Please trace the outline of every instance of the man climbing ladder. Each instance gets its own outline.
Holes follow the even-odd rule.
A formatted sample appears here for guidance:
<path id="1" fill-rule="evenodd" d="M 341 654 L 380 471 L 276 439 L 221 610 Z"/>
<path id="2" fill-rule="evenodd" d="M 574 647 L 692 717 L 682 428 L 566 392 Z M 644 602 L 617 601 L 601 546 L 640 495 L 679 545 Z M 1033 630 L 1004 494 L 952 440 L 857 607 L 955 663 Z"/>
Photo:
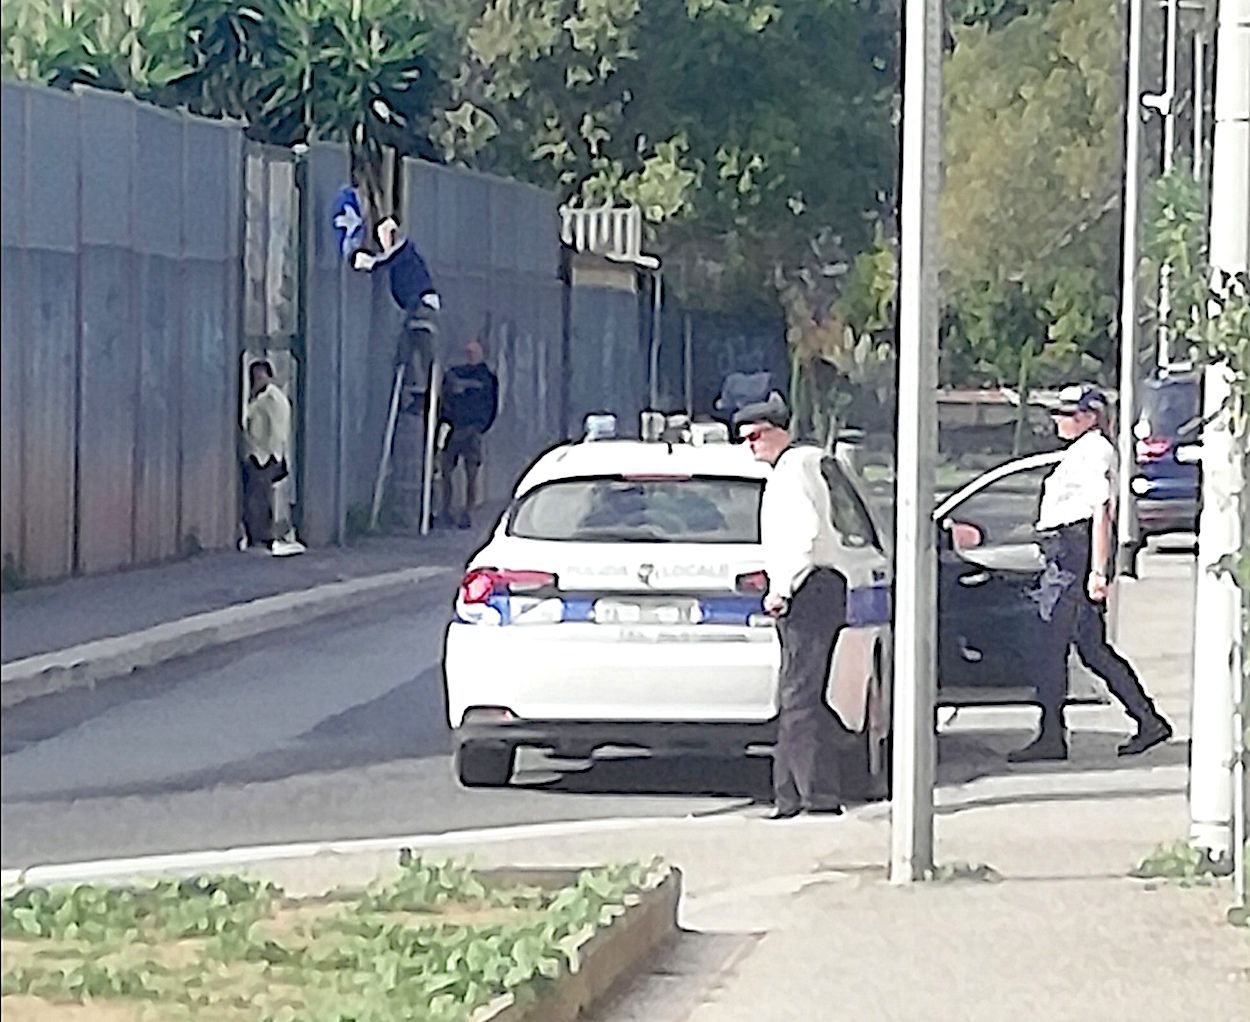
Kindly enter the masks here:
<path id="1" fill-rule="evenodd" d="M 370 524 L 375 529 L 379 522 L 390 466 L 397 420 L 406 394 L 412 411 L 421 388 L 416 377 L 416 362 L 429 365 L 428 392 L 431 404 L 427 412 L 425 454 L 423 465 L 421 526 L 423 533 L 429 529 L 437 419 L 437 400 L 442 377 L 437 348 L 437 314 L 441 308 L 441 301 L 426 263 L 410 239 L 402 235 L 395 219 L 388 217 L 377 227 L 380 254 L 359 250 L 352 254 L 351 266 L 366 273 L 383 268 L 389 271 L 391 295 L 405 314 L 404 326 L 397 346 L 394 378 L 380 460 L 373 493 Z"/>

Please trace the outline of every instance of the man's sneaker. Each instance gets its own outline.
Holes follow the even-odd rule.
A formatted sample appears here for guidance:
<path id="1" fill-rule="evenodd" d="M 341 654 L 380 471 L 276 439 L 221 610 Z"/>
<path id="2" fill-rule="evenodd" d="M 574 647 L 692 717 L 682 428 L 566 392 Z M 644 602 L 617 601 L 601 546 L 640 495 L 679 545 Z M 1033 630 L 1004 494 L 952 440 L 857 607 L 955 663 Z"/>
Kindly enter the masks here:
<path id="1" fill-rule="evenodd" d="M 1055 732 L 1044 732 L 1028 745 L 1008 754 L 1008 763 L 1019 764 L 1066 760 L 1068 756 L 1068 746 L 1065 734 L 1060 731 Z"/>
<path id="2" fill-rule="evenodd" d="M 297 555 L 306 551 L 306 547 L 298 541 L 280 540 L 275 541 L 270 549 L 271 556 L 280 557 L 285 557 Z"/>
<path id="3" fill-rule="evenodd" d="M 1118 756 L 1129 756 L 1141 754 L 1152 748 L 1169 740 L 1173 734 L 1173 730 L 1170 724 L 1161 716 L 1157 715 L 1150 720 L 1140 723 L 1136 734 L 1118 747 Z"/>

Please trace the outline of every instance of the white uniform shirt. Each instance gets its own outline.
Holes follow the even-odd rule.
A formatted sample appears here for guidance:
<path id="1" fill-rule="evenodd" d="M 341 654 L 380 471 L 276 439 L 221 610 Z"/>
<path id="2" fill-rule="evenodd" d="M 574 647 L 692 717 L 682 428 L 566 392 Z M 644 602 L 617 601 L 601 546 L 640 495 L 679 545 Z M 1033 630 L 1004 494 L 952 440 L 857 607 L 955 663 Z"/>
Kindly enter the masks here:
<path id="1" fill-rule="evenodd" d="M 1092 429 L 1082 435 L 1069 446 L 1053 472 L 1044 480 L 1037 526 L 1038 530 L 1049 530 L 1093 519 L 1097 511 L 1112 499 L 1116 465 L 1116 452 L 1109 440 L 1098 429 Z"/>
<path id="2" fill-rule="evenodd" d="M 272 460 L 282 461 L 286 459 L 290 435 L 291 415 L 290 403 L 284 392 L 275 384 L 271 383 L 249 401 L 244 416 L 244 427 L 248 455 L 254 457 L 262 467 Z"/>
<path id="3" fill-rule="evenodd" d="M 822 453 L 819 448 L 802 446 L 788 448 L 775 465 L 764 489 L 760 510 L 761 537 L 770 595 L 790 599 L 815 568 L 835 566 L 839 540 L 832 526 L 832 511 L 829 492 L 821 470 Z"/>

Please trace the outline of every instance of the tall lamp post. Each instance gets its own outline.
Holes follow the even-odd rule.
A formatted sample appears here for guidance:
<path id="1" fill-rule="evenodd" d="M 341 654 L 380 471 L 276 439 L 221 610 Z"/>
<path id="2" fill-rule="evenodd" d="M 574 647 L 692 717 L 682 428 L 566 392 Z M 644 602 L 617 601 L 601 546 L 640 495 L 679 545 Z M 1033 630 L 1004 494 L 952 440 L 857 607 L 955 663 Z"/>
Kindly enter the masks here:
<path id="1" fill-rule="evenodd" d="M 925 878 L 934 863 L 933 794 L 935 761 L 934 708 L 936 685 L 936 564 L 932 521 L 937 453 L 938 306 L 937 291 L 937 208 L 940 183 L 940 78 L 942 55 L 942 5 L 931 0 L 907 0 L 904 9 L 902 160 L 900 242 L 896 532 L 893 729 L 894 755 L 890 881 L 901 885 Z"/>
<path id="2" fill-rule="evenodd" d="M 1138 285 L 1140 185 L 1142 124 L 1140 103 L 1142 92 L 1141 84 L 1143 0 L 1130 0 L 1128 7 L 1128 60 L 1126 98 L 1124 112 L 1125 154 L 1125 179 L 1123 191 L 1121 286 L 1119 322 L 1120 348 L 1117 420 L 1117 441 L 1119 465 L 1117 504 L 1117 573 L 1134 574 L 1138 535 L 1129 467 L 1135 459 L 1134 415 L 1136 410 L 1136 392 L 1139 289 Z"/>

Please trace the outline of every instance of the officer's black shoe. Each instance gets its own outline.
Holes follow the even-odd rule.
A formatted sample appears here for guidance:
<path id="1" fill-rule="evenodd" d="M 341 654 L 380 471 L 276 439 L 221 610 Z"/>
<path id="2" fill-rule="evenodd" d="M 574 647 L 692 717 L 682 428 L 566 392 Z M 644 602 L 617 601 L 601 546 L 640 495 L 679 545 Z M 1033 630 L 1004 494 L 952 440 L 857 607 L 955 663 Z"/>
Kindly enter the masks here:
<path id="1" fill-rule="evenodd" d="M 1015 764 L 1052 761 L 1062 761 L 1068 759 L 1068 746 L 1066 736 L 1062 731 L 1044 731 L 1030 744 L 1008 754 L 1008 762 Z"/>
<path id="2" fill-rule="evenodd" d="M 1139 723 L 1137 733 L 1118 747 L 1118 756 L 1129 756 L 1141 754 L 1152 748 L 1169 740 L 1173 734 L 1172 726 L 1161 716 L 1157 715 L 1152 719 Z"/>
<path id="3" fill-rule="evenodd" d="M 776 808 L 768 815 L 767 819 L 772 820 L 785 820 L 792 819 L 800 815 L 802 811 L 801 807 Z"/>
<path id="4" fill-rule="evenodd" d="M 836 803 L 818 803 L 804 808 L 804 812 L 810 815 L 837 816 L 843 815 L 844 811 L 843 805 Z"/>

